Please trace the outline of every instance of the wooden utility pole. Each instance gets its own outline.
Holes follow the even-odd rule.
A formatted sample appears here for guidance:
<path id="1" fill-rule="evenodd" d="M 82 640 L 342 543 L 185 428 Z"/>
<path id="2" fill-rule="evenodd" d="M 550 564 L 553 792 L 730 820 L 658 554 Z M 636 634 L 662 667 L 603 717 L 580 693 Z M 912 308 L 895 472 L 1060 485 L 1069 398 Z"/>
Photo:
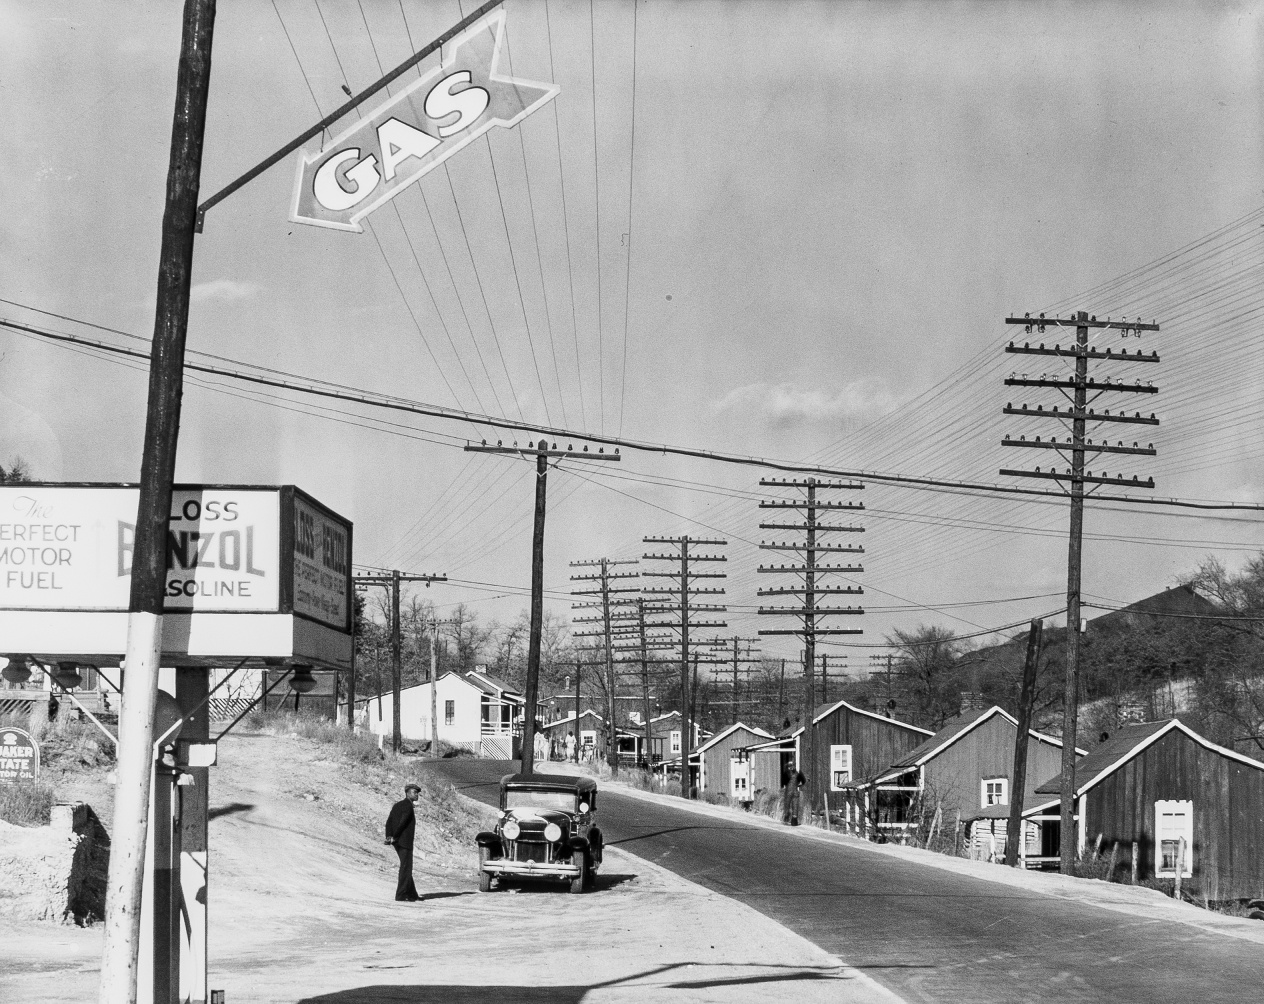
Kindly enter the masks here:
<path id="1" fill-rule="evenodd" d="M 579 763 L 581 758 L 580 739 L 580 731 L 579 727 L 580 721 L 581 683 L 581 671 L 582 661 L 577 659 L 575 663 L 575 710 L 574 727 L 575 749 L 575 762 Z"/>
<path id="2" fill-rule="evenodd" d="M 638 592 L 640 587 L 611 587 L 611 581 L 638 578 L 638 572 L 611 574 L 610 568 L 619 565 L 636 564 L 635 560 L 615 561 L 604 557 L 596 560 L 571 562 L 571 568 L 599 568 L 597 575 L 572 575 L 570 581 L 593 585 L 597 588 L 583 588 L 571 591 L 573 596 L 591 596 L 600 598 L 571 604 L 573 609 L 600 609 L 598 616 L 573 618 L 574 622 L 580 624 L 601 623 L 600 631 L 582 630 L 573 632 L 573 638 L 601 638 L 600 650 L 605 665 L 607 694 L 605 731 L 607 760 L 613 775 L 617 776 L 618 766 L 616 703 L 617 684 L 614 667 L 613 622 L 612 605 L 631 602 L 617 599 L 618 594 L 628 594 Z"/>
<path id="3" fill-rule="evenodd" d="M 543 606 L 543 573 L 544 539 L 549 458 L 576 458 L 592 461 L 620 461 L 618 450 L 607 455 L 601 447 L 596 454 L 588 452 L 586 446 L 579 454 L 570 446 L 562 450 L 542 437 L 537 443 L 520 448 L 516 442 L 508 448 L 500 441 L 492 447 L 485 440 L 479 445 L 466 444 L 465 452 L 515 455 L 524 459 L 535 456 L 536 474 L 531 575 L 531 605 L 525 702 L 520 769 L 523 774 L 534 773 L 534 741 L 537 706 Z"/>
<path id="4" fill-rule="evenodd" d="M 685 798 L 692 798 L 689 768 L 693 726 L 691 697 L 690 658 L 692 653 L 696 665 L 701 658 L 695 649 L 708 646 L 705 642 L 691 641 L 690 632 L 699 628 L 726 627 L 728 622 L 691 620 L 691 613 L 723 612 L 726 608 L 723 604 L 694 603 L 692 597 L 698 595 L 720 595 L 726 591 L 722 588 L 693 587 L 695 580 L 726 577 L 726 573 L 691 571 L 690 563 L 725 562 L 725 556 L 690 553 L 690 547 L 714 547 L 727 545 L 727 540 L 683 536 L 678 538 L 662 537 L 644 537 L 643 543 L 679 545 L 679 554 L 644 553 L 643 560 L 679 562 L 679 571 L 642 573 L 647 576 L 675 579 L 678 585 L 643 590 L 651 599 L 652 613 L 669 618 L 649 625 L 656 628 L 669 628 L 679 632 L 680 652 L 681 751 L 681 795 Z M 711 653 L 700 661 L 717 662 L 722 660 Z M 678 619 L 669 616 L 678 609 Z"/>
<path id="5" fill-rule="evenodd" d="M 389 574 L 370 574 L 356 575 L 353 580 L 356 585 L 384 585 L 390 589 L 391 605 L 391 643 L 393 707 L 392 722 L 392 749 L 395 754 L 399 754 L 402 744 L 401 713 L 402 667 L 402 653 L 400 599 L 400 587 L 403 582 L 422 582 L 428 587 L 433 582 L 447 582 L 447 575 L 419 574 L 406 574 L 393 569 Z M 379 716 L 381 687 L 379 682 Z"/>
<path id="6" fill-rule="evenodd" d="M 1020 845 L 1023 839 L 1022 813 L 1024 809 L 1028 744 L 1030 736 L 1037 670 L 1042 640 L 1043 621 L 1036 617 L 1030 624 L 1019 703 L 1018 725 L 1012 774 L 1005 865 L 1012 867 L 1018 865 Z"/>
<path id="7" fill-rule="evenodd" d="M 356 674 L 357 670 L 356 649 L 358 640 L 357 629 L 357 622 L 354 587 L 351 602 L 351 652 L 347 691 L 347 726 L 349 731 L 354 732 L 355 726 L 354 720 L 356 692 Z"/>
<path id="8" fill-rule="evenodd" d="M 185 0 L 162 233 L 131 582 L 117 754 L 117 782 L 107 886 L 99 998 L 101 1004 L 123 1004 L 137 1000 L 141 908 L 154 760 L 153 733 L 159 667 L 163 646 L 163 616 L 166 581 L 167 537 L 177 448 L 199 182 L 210 75 L 215 0 Z"/>
<path id="9" fill-rule="evenodd" d="M 759 566 L 760 573 L 793 574 L 802 576 L 802 585 L 757 590 L 759 596 L 803 596 L 802 606 L 759 607 L 758 614 L 800 617 L 803 626 L 789 629 L 760 629 L 759 635 L 790 635 L 802 638 L 804 645 L 803 737 L 800 746 L 800 769 L 807 777 L 811 812 L 816 810 L 816 794 L 822 780 L 815 746 L 813 669 L 817 636 L 860 634 L 862 629 L 827 628 L 820 625 L 820 617 L 863 614 L 863 607 L 824 607 L 816 605 L 819 596 L 862 594 L 863 588 L 856 586 L 830 586 L 818 584 L 817 577 L 826 574 L 862 572 L 860 565 L 831 565 L 818 563 L 818 555 L 833 553 L 864 553 L 861 545 L 836 545 L 817 542 L 817 534 L 832 532 L 860 533 L 864 527 L 818 523 L 818 511 L 863 511 L 863 504 L 818 500 L 817 489 L 840 490 L 861 490 L 864 484 L 809 478 L 805 480 L 761 480 L 760 485 L 779 489 L 803 491 L 805 497 L 759 502 L 760 509 L 804 509 L 804 523 L 760 523 L 760 529 L 804 532 L 804 541 L 760 542 L 760 549 L 791 552 L 802 556 L 802 564 Z"/>
<path id="10" fill-rule="evenodd" d="M 1077 828 L 1074 823 L 1075 772 L 1080 634 L 1080 606 L 1083 510 L 1086 484 L 1153 489 L 1154 479 L 1111 477 L 1103 471 L 1096 476 L 1086 469 L 1086 455 L 1117 454 L 1155 456 L 1154 445 L 1096 442 L 1086 438 L 1087 422 L 1159 425 L 1157 417 L 1089 408 L 1091 392 L 1093 402 L 1106 393 L 1156 394 L 1159 389 L 1148 383 L 1089 378 L 1088 362 L 1159 363 L 1158 353 L 1089 347 L 1089 329 L 1113 329 L 1140 338 L 1143 331 L 1159 331 L 1158 323 L 1100 320 L 1082 311 L 1066 319 L 1024 316 L 1005 318 L 1005 324 L 1023 324 L 1026 333 L 1044 334 L 1047 328 L 1075 328 L 1075 342 L 1067 347 L 1008 343 L 1006 353 L 1074 359 L 1074 374 L 1034 375 L 1013 373 L 1004 382 L 1006 386 L 1058 389 L 1072 404 L 1067 409 L 1006 405 L 1004 414 L 1056 419 L 1070 426 L 1071 435 L 1064 440 L 1006 436 L 1002 441 L 1003 446 L 1054 450 L 1065 463 L 1069 455 L 1070 468 L 1029 471 L 1002 469 L 1001 474 L 1056 481 L 1066 487 L 1070 502 L 1067 585 L 1067 658 L 1065 678 L 1060 816 L 1060 870 L 1070 874 L 1077 851 Z"/>

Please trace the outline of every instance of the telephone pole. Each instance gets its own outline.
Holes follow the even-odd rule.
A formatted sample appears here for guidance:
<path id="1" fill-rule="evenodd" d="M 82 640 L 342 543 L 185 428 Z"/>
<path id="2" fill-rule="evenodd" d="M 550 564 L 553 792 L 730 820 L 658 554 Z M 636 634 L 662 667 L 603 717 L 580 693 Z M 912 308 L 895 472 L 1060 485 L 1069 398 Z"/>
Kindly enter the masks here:
<path id="1" fill-rule="evenodd" d="M 860 533 L 864 527 L 817 522 L 819 513 L 863 510 L 863 503 L 840 502 L 817 499 L 818 490 L 862 490 L 862 483 L 823 480 L 811 477 L 804 480 L 771 479 L 759 481 L 761 486 L 804 492 L 800 497 L 759 502 L 759 509 L 804 510 L 803 523 L 760 523 L 760 529 L 791 531 L 805 534 L 802 540 L 760 543 L 760 549 L 791 552 L 802 559 L 802 564 L 759 566 L 758 572 L 801 576 L 801 584 L 757 590 L 757 596 L 803 596 L 801 606 L 759 607 L 758 614 L 801 618 L 803 626 L 789 629 L 760 629 L 759 635 L 792 635 L 802 638 L 804 643 L 804 707 L 799 769 L 808 776 L 810 808 L 815 812 L 819 777 L 813 725 L 814 703 L 813 668 L 817 636 L 861 634 L 861 629 L 822 627 L 819 619 L 828 616 L 863 614 L 863 607 L 824 607 L 816 605 L 819 597 L 863 594 L 863 588 L 856 586 L 831 586 L 818 583 L 818 575 L 862 572 L 860 565 L 831 565 L 818 563 L 818 555 L 836 553 L 864 553 L 864 546 L 821 543 L 817 538 L 818 533 Z"/>
<path id="2" fill-rule="evenodd" d="M 392 748 L 395 755 L 400 752 L 402 742 L 401 723 L 402 651 L 400 615 L 400 583 L 423 582 L 428 587 L 433 582 L 447 582 L 446 574 L 405 574 L 393 569 L 389 574 L 362 574 L 354 576 L 353 584 L 365 586 L 380 585 L 388 587 L 391 600 L 391 646 L 393 703 L 392 726 Z"/>
<path id="3" fill-rule="evenodd" d="M 600 637 L 606 670 L 607 708 L 606 724 L 607 748 L 607 759 L 613 775 L 617 776 L 618 762 L 616 713 L 616 687 L 612 627 L 612 605 L 625 604 L 630 601 L 618 599 L 619 595 L 638 592 L 640 587 L 611 586 L 611 581 L 637 579 L 639 573 L 613 573 L 609 570 L 615 566 L 636 564 L 635 560 L 614 561 L 605 557 L 590 561 L 569 562 L 571 568 L 596 568 L 600 571 L 594 575 L 571 575 L 571 581 L 596 587 L 571 590 L 573 596 L 594 596 L 600 598 L 571 604 L 574 609 L 600 608 L 600 616 L 572 618 L 576 624 L 601 623 L 601 631 L 573 631 L 574 638 Z"/>
<path id="4" fill-rule="evenodd" d="M 748 674 L 752 667 L 763 661 L 760 651 L 752 646 L 760 639 L 734 636 L 730 638 L 716 637 L 711 643 L 717 656 L 724 651 L 722 662 L 732 666 L 732 694 L 729 704 L 732 708 L 733 721 L 739 720 L 741 704 L 739 692 L 740 682 L 740 673 L 744 672 Z M 724 701 L 716 701 L 712 704 L 723 705 Z"/>
<path id="5" fill-rule="evenodd" d="M 645 759 L 647 767 L 652 768 L 652 741 L 650 685 L 650 665 L 675 665 L 675 658 L 659 658 L 658 654 L 671 647 L 672 637 L 662 633 L 650 634 L 647 617 L 653 610 L 642 595 L 635 598 L 635 609 L 612 617 L 612 639 L 616 665 L 639 665 L 639 672 L 636 676 L 641 687 Z M 660 682 L 660 672 L 655 670 L 656 691 Z"/>
<path id="6" fill-rule="evenodd" d="M 531 601 L 527 677 L 525 687 L 525 704 L 520 769 L 523 774 L 534 773 L 534 741 L 537 704 L 543 609 L 543 569 L 547 471 L 550 459 L 573 458 L 594 461 L 621 461 L 617 448 L 613 454 L 606 454 L 603 446 L 594 455 L 586 446 L 578 453 L 571 446 L 561 450 L 542 437 L 537 443 L 521 447 L 515 442 L 508 448 L 500 441 L 493 447 L 485 440 L 479 445 L 466 444 L 465 452 L 511 455 L 526 459 L 534 455 L 536 465 L 535 500 L 531 576 Z"/>
<path id="7" fill-rule="evenodd" d="M 142 901 L 154 763 L 153 732 L 163 637 L 168 527 L 177 448 L 199 182 L 210 75 L 215 0 L 185 0 L 162 229 L 139 492 L 130 587 L 126 649 L 120 713 L 116 795 L 107 886 L 99 997 L 100 1004 L 125 1004 L 136 999 L 139 976 L 138 969 Z"/>
<path id="8" fill-rule="evenodd" d="M 679 571 L 643 572 L 643 576 L 675 579 L 676 585 L 659 588 L 645 588 L 643 592 L 653 605 L 653 612 L 665 618 L 648 625 L 655 628 L 668 628 L 679 632 L 681 688 L 681 794 L 683 798 L 692 798 L 689 768 L 689 760 L 692 735 L 692 715 L 690 662 L 691 654 L 695 663 L 719 661 L 712 655 L 701 657 L 699 650 L 708 644 L 690 638 L 691 630 L 728 626 L 724 621 L 691 620 L 691 615 L 724 612 L 727 606 L 720 604 L 693 602 L 692 597 L 700 595 L 721 595 L 726 591 L 721 587 L 693 587 L 696 580 L 725 578 L 727 573 L 694 571 L 689 568 L 692 563 L 725 562 L 726 556 L 691 552 L 690 548 L 727 546 L 727 540 L 683 536 L 679 537 L 643 537 L 644 544 L 661 544 L 679 546 L 679 553 L 645 553 L 642 560 L 679 562 Z M 679 619 L 672 619 L 671 614 L 678 611 Z"/>
<path id="9" fill-rule="evenodd" d="M 1074 360 L 1074 374 L 1011 374 L 1004 382 L 1006 386 L 1050 388 L 1060 391 L 1070 404 L 1066 408 L 1007 404 L 1003 414 L 1056 419 L 1069 428 L 1069 437 L 1004 437 L 1002 446 L 1054 450 L 1070 466 L 1062 470 L 1052 467 L 1045 471 L 1002 469 L 1000 474 L 1056 481 L 1067 490 L 1070 503 L 1067 585 L 1067 658 L 1065 678 L 1060 816 L 1060 871 L 1070 874 L 1077 849 L 1074 804 L 1080 634 L 1080 602 L 1083 514 L 1085 486 L 1111 485 L 1117 487 L 1154 488 L 1152 480 L 1086 471 L 1086 458 L 1091 455 L 1114 454 L 1155 456 L 1153 444 L 1094 442 L 1086 437 L 1087 424 L 1159 425 L 1158 418 L 1105 409 L 1100 412 L 1089 406 L 1108 393 L 1155 394 L 1159 390 L 1150 382 L 1122 382 L 1109 376 L 1100 380 L 1089 376 L 1089 361 L 1100 363 L 1159 363 L 1159 354 L 1089 346 L 1089 329 L 1120 331 L 1122 337 L 1160 330 L 1158 323 L 1100 320 L 1081 310 L 1067 319 L 1025 316 L 1004 318 L 1006 324 L 1023 324 L 1026 334 L 1044 334 L 1047 328 L 1075 328 L 1075 342 L 1066 346 L 1010 342 L 1005 349 L 1007 353 Z"/>
<path id="10" fill-rule="evenodd" d="M 847 666 L 847 654 L 841 654 L 831 655 L 827 653 L 821 653 L 821 703 L 828 703 L 828 685 L 830 660 L 841 660 L 841 667 L 836 661 L 836 666 L 842 669 L 845 678 Z"/>

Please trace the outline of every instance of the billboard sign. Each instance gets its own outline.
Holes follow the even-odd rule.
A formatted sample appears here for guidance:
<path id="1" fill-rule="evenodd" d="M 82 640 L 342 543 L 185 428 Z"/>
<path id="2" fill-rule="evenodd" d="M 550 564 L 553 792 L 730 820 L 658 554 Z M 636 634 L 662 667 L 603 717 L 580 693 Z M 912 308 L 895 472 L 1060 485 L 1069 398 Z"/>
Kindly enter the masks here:
<path id="1" fill-rule="evenodd" d="M 349 632 L 351 525 L 292 487 L 176 486 L 168 520 L 165 613 L 291 613 Z M 129 598 L 139 490 L 133 486 L 26 484 L 0 487 L 0 611 L 127 611 Z"/>
<path id="2" fill-rule="evenodd" d="M 290 220 L 296 222 L 362 233 L 359 221 L 494 126 L 511 127 L 558 95 L 558 86 L 499 75 L 498 70 L 505 23 L 505 11 L 497 10 L 454 38 L 444 49 L 442 63 L 361 119 L 314 154 L 300 153 Z"/>
<path id="3" fill-rule="evenodd" d="M 295 497 L 293 504 L 294 531 L 292 611 L 342 630 L 347 628 L 349 620 L 350 528 L 300 497 Z"/>
<path id="4" fill-rule="evenodd" d="M 38 781 L 40 756 L 38 745 L 28 732 L 17 728 L 1 728 L 0 733 L 0 782 L 13 784 L 26 783 L 34 784 Z"/>

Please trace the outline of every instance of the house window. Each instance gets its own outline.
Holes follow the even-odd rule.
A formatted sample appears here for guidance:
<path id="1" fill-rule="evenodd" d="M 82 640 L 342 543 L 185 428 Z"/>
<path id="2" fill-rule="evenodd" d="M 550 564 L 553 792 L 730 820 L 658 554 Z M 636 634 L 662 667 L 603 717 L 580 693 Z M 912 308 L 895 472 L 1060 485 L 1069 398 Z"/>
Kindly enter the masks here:
<path id="1" fill-rule="evenodd" d="M 749 762 L 743 758 L 735 757 L 730 759 L 731 785 L 730 796 L 737 800 L 746 801 L 750 799 L 749 792 L 749 772 L 750 766 Z"/>
<path id="2" fill-rule="evenodd" d="M 670 752 L 674 754 L 679 754 L 681 751 L 681 731 L 670 731 Z"/>
<path id="3" fill-rule="evenodd" d="M 445 724 L 450 726 L 454 724 L 455 712 L 455 700 L 445 700 Z"/>
<path id="4" fill-rule="evenodd" d="M 985 807 L 993 805 L 1008 805 L 1008 779 L 1002 778 L 994 779 L 984 779 L 981 783 L 981 805 Z"/>
<path id="5" fill-rule="evenodd" d="M 1193 806 L 1191 800 L 1157 800 L 1155 806 L 1156 877 L 1175 877 L 1179 859 L 1182 868 L 1181 877 L 1192 877 L 1193 855 Z"/>
<path id="6" fill-rule="evenodd" d="M 852 745 L 830 745 L 830 752 L 831 790 L 840 791 L 852 778 Z"/>

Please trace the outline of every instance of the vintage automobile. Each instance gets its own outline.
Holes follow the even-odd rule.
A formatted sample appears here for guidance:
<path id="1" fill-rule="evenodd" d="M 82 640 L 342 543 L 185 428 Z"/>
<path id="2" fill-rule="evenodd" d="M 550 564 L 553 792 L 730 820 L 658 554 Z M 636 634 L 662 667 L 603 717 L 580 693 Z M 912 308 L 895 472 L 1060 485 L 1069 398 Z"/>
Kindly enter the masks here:
<path id="1" fill-rule="evenodd" d="M 602 860 L 603 840 L 595 821 L 597 787 L 592 777 L 538 774 L 509 774 L 500 781 L 500 814 L 494 832 L 481 832 L 475 837 L 478 846 L 480 891 L 491 891 L 493 880 L 502 886 L 505 879 L 543 879 L 567 881 L 572 894 L 588 888 Z"/>

